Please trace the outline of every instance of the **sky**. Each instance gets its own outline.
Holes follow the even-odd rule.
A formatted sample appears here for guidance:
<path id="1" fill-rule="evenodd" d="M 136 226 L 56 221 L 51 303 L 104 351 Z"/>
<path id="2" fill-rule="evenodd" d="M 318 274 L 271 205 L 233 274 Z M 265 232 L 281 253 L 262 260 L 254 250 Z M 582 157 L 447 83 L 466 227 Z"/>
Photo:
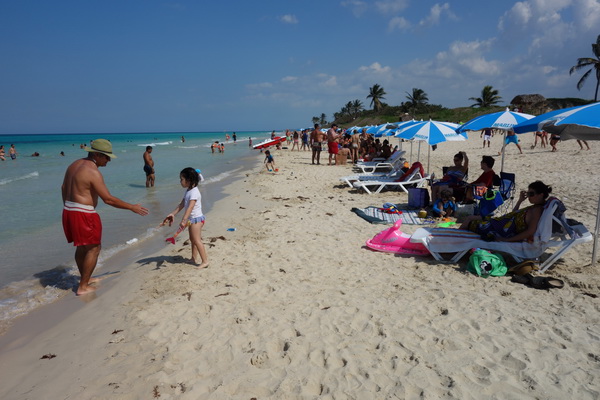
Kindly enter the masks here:
<path id="1" fill-rule="evenodd" d="M 312 117 L 325 113 L 329 121 L 348 101 L 359 100 L 370 109 L 369 88 L 378 83 L 386 92 L 384 102 L 398 106 L 415 87 L 426 91 L 430 103 L 452 108 L 472 105 L 471 97 L 479 97 L 483 86 L 493 85 L 507 105 L 515 95 L 539 93 L 546 97 L 567 97 L 594 98 L 595 78 L 592 74 L 580 92 L 575 85 L 585 70 L 569 76 L 569 70 L 580 57 L 593 57 L 591 45 L 600 33 L 600 0 L 500 0 L 492 1 L 470 0 L 443 1 L 413 0 L 241 0 L 237 1 L 103 0 L 2 0 L 0 4 L 0 134 L 236 131 L 298 129 L 310 126 Z"/>

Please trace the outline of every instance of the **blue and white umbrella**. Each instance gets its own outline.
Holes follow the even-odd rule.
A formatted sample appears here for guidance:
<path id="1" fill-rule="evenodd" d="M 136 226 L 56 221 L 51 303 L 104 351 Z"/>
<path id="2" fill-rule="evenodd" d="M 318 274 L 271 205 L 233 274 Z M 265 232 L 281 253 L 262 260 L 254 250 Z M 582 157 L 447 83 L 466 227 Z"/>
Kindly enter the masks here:
<path id="1" fill-rule="evenodd" d="M 514 126 L 513 130 L 518 134 L 533 132 L 544 130 L 544 125 L 552 124 L 557 120 L 553 117 L 566 111 L 571 110 L 578 107 L 572 107 L 570 108 L 555 110 L 549 112 L 535 117 L 526 121 L 520 123 Z"/>
<path id="2" fill-rule="evenodd" d="M 582 106 L 552 111 L 533 118 L 528 125 L 518 124 L 519 132 L 531 132 L 532 124 L 536 124 L 536 130 L 545 130 L 551 133 L 559 134 L 562 140 L 574 139 L 587 140 L 600 140 L 600 102 Z M 517 132 L 517 126 L 514 131 Z"/>
<path id="3" fill-rule="evenodd" d="M 511 130 L 515 126 L 535 117 L 532 115 L 523 113 L 513 112 L 506 108 L 505 112 L 499 112 L 482 115 L 471 120 L 460 126 L 457 130 L 457 132 L 465 132 L 469 130 L 475 131 L 482 130 L 487 128 L 507 130 Z M 502 148 L 501 171 L 503 171 L 506 141 L 504 139 Z"/>
<path id="4" fill-rule="evenodd" d="M 410 140 L 424 141 L 431 146 L 446 141 L 463 141 L 467 139 L 455 131 L 460 125 L 448 122 L 429 121 L 424 121 L 408 124 L 399 130 L 399 131 L 395 136 L 403 139 Z"/>
<path id="5" fill-rule="evenodd" d="M 469 130 L 476 131 L 488 128 L 508 130 L 518 124 L 528 120 L 534 117 L 533 115 L 509 111 L 507 107 L 504 112 L 499 112 L 482 115 L 471 120 L 460 126 L 457 130 L 457 132 L 464 132 Z"/>
<path id="6" fill-rule="evenodd" d="M 367 133 L 374 135 L 375 137 L 379 137 L 383 135 L 380 134 L 387 129 L 387 123 L 369 127 L 368 129 L 367 127 Z"/>
<path id="7" fill-rule="evenodd" d="M 456 129 L 460 126 L 457 124 L 446 122 L 430 121 L 423 121 L 407 124 L 402 128 L 400 128 L 398 133 L 394 136 L 407 140 L 424 141 L 428 144 L 430 150 L 432 145 L 436 145 L 445 141 L 463 141 L 467 139 L 463 136 L 456 133 Z M 429 173 L 429 151 L 428 154 L 428 165 L 427 169 Z M 420 158 L 420 146 L 419 148 L 418 159 Z"/>

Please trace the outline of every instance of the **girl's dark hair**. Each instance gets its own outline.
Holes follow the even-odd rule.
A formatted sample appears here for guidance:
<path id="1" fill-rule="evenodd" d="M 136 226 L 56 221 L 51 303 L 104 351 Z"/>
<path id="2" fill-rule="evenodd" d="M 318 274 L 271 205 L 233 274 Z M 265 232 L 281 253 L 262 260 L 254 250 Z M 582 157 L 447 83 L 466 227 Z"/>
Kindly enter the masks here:
<path id="1" fill-rule="evenodd" d="M 195 169 L 191 167 L 186 167 L 188 168 L 184 168 L 180 173 L 180 176 L 184 178 L 189 184 L 189 185 L 188 189 L 192 189 L 192 188 L 197 186 L 199 182 L 199 178 L 198 174 Z"/>
<path id="2" fill-rule="evenodd" d="M 542 193 L 544 195 L 544 199 L 547 199 L 549 195 L 552 191 L 552 187 L 549 186 L 545 184 L 541 181 L 535 181 L 528 186 L 528 188 L 534 191 L 538 194 Z"/>
<path id="3" fill-rule="evenodd" d="M 460 159 L 459 160 L 463 161 L 464 159 L 462 152 L 460 152 L 456 154 L 455 153 L 454 158 Z"/>

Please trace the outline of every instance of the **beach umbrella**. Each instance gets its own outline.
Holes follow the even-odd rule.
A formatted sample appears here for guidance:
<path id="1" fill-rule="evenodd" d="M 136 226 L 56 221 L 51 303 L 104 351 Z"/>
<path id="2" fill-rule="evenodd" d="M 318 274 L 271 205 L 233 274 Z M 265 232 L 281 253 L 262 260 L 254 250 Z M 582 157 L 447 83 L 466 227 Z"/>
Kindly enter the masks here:
<path id="1" fill-rule="evenodd" d="M 455 131 L 460 125 L 448 122 L 430 121 L 422 121 L 406 125 L 398 130 L 400 131 L 395 136 L 404 139 L 411 140 L 424 141 L 431 146 L 446 141 L 463 141 L 467 139 Z"/>
<path id="2" fill-rule="evenodd" d="M 423 141 L 429 145 L 429 151 L 431 146 L 438 144 L 445 141 L 463 141 L 467 139 L 464 136 L 457 133 L 456 130 L 460 125 L 448 122 L 430 121 L 422 121 L 406 125 L 395 135 L 400 138 L 408 140 Z M 429 152 L 428 153 L 428 173 L 429 171 Z M 420 156 L 420 146 L 419 148 L 419 158 Z"/>
<path id="3" fill-rule="evenodd" d="M 509 111 L 508 106 L 504 112 L 497 112 L 483 115 L 475 118 L 465 123 L 458 128 L 457 132 L 462 133 L 470 130 L 475 131 L 482 130 L 488 128 L 505 130 L 509 130 L 520 123 L 522 123 L 533 118 L 533 115 Z M 503 139 L 501 165 L 501 171 L 503 171 L 506 141 Z"/>
<path id="4" fill-rule="evenodd" d="M 551 133 L 559 134 L 562 140 L 574 139 L 585 140 L 600 140 L 600 102 L 583 106 L 570 108 L 552 116 L 550 121 L 544 124 L 544 130 Z"/>
<path id="5" fill-rule="evenodd" d="M 583 106 L 567 108 L 568 109 L 555 110 L 532 119 L 530 124 L 521 124 L 515 128 L 515 132 L 529 132 L 543 129 L 548 132 L 560 135 L 561 140 L 577 139 L 580 140 L 600 140 L 600 102 Z M 598 236 L 600 232 L 600 196 L 599 196 L 594 237 L 591 266 L 595 266 L 597 257 L 598 243 Z"/>
<path id="6" fill-rule="evenodd" d="M 420 122 L 413 119 L 412 120 L 395 122 L 395 123 L 388 124 L 388 128 L 391 130 L 387 133 L 388 135 L 389 136 L 398 136 L 399 131 L 403 128 L 416 123 Z M 400 150 L 402 150 L 402 144 L 403 140 L 404 139 L 400 138 L 399 139 Z M 412 144 L 413 142 L 411 140 L 411 158 L 410 160 L 412 164 Z"/>
<path id="7" fill-rule="evenodd" d="M 526 121 L 522 122 L 517 125 L 513 127 L 514 131 L 519 134 L 539 131 L 544 130 L 544 126 L 552 124 L 556 121 L 555 116 L 564 112 L 570 110 L 577 108 L 578 107 L 572 107 L 570 108 L 555 110 L 542 114 Z"/>
<path id="8" fill-rule="evenodd" d="M 498 112 L 482 115 L 474 118 L 460 126 L 457 130 L 457 132 L 465 132 L 470 130 L 477 131 L 487 128 L 509 130 L 518 124 L 535 117 L 533 115 L 509 111 L 508 107 L 506 110 L 502 112 Z"/>
<path id="9" fill-rule="evenodd" d="M 386 128 L 387 124 L 388 123 L 383 123 L 385 124 L 375 125 L 368 128 L 367 129 L 367 133 L 374 135 L 376 137 L 380 137 L 382 132 L 388 128 Z"/>

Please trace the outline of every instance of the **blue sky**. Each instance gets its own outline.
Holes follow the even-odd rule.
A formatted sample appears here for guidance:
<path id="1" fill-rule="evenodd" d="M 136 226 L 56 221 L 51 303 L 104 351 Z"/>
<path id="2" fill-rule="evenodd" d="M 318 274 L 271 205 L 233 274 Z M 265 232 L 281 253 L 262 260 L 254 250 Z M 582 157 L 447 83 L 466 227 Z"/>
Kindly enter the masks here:
<path id="1" fill-rule="evenodd" d="M 27 133 L 205 131 L 295 129 L 311 125 L 311 117 L 325 113 L 329 119 L 347 102 L 358 98 L 369 108 L 368 90 L 377 83 L 387 91 L 385 102 L 398 106 L 413 87 L 425 90 L 431 103 L 452 107 L 470 106 L 469 97 L 478 97 L 485 84 L 497 88 L 506 104 L 517 94 L 539 93 L 547 97 L 578 97 L 593 99 L 595 84 L 593 75 L 580 92 L 575 87 L 581 73 L 569 77 L 568 71 L 578 57 L 593 57 L 591 45 L 600 33 L 600 0 L 556 0 L 494 1 L 466 0 L 441 2 L 421 0 L 355 0 L 155 1 L 151 0 L 93 1 L 4 0 L 0 4 L 0 134 Z"/>

